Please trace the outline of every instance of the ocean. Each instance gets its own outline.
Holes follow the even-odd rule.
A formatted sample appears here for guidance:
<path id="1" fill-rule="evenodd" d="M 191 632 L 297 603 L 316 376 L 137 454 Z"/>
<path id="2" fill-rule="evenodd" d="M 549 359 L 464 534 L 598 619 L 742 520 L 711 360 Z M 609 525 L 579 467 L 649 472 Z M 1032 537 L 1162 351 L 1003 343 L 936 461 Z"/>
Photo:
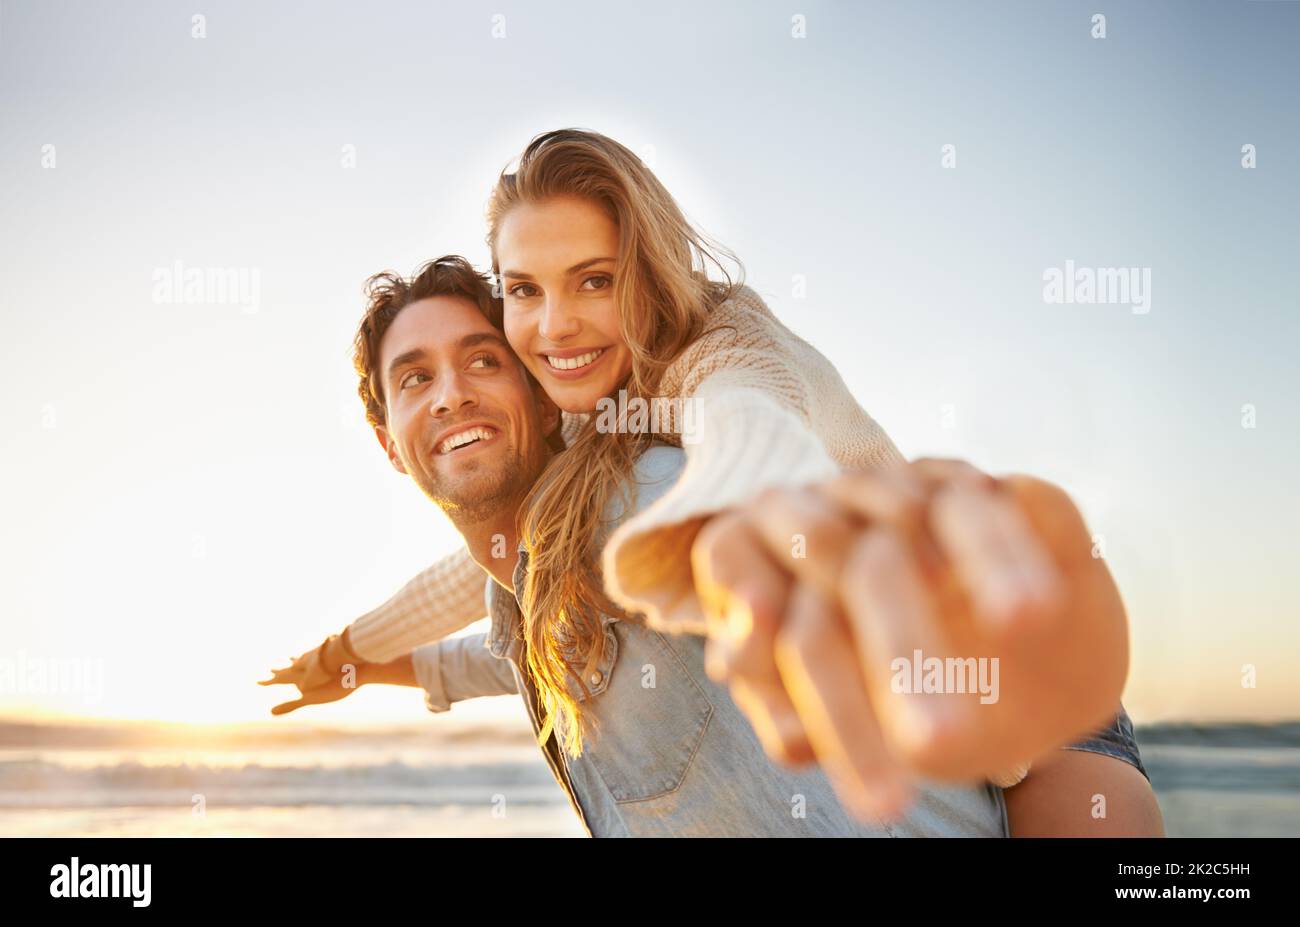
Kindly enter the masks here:
<path id="1" fill-rule="evenodd" d="M 583 831 L 523 724 L 388 728 L 358 731 L 255 725 L 215 728 L 156 725 L 61 725 L 0 722 L 0 836 L 581 836 Z M 1163 725 L 1137 728 L 1139 742 L 1170 836 L 1300 836 L 1300 722 L 1268 725 Z"/>

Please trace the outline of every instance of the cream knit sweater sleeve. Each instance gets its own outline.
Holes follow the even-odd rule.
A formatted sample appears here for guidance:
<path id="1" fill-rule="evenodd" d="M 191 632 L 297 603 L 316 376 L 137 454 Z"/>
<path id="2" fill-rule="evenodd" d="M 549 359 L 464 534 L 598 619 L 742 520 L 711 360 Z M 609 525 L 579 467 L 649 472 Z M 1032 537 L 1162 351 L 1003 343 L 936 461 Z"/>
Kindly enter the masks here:
<path id="1" fill-rule="evenodd" d="M 830 361 L 783 325 L 750 287 L 743 287 L 713 312 L 707 330 L 665 372 L 660 391 L 665 398 L 683 401 L 673 421 L 688 459 L 681 477 L 670 491 L 613 533 L 603 553 L 603 569 L 608 593 L 622 608 L 643 614 L 650 625 L 664 631 L 704 633 L 704 616 L 694 593 L 688 550 L 704 519 L 773 486 L 805 484 L 833 476 L 843 469 L 871 469 L 901 463 L 904 459 L 887 435 L 855 400 Z"/>
<path id="2" fill-rule="evenodd" d="M 783 325 L 751 288 L 743 287 L 715 311 L 706 334 L 691 345 L 666 371 L 660 390 L 662 397 L 693 403 L 693 409 L 679 404 L 663 419 L 673 423 L 688 459 L 675 487 L 614 532 L 603 551 L 603 571 L 608 594 L 625 609 L 643 614 L 650 626 L 673 632 L 704 633 L 704 618 L 694 592 L 689 551 L 703 520 L 772 486 L 805 484 L 834 475 L 843 469 L 872 469 L 902 463 L 904 459 L 886 433 L 857 403 L 830 361 Z M 1006 789 L 1019 783 L 1029 771 L 1028 762 L 990 776 L 992 784 Z"/>

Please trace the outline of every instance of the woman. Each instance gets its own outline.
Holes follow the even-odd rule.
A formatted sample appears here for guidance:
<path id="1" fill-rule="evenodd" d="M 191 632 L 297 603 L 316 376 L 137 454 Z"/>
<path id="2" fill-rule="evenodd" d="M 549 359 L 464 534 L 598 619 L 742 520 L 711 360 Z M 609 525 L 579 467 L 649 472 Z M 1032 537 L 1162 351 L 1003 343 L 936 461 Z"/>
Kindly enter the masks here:
<path id="1" fill-rule="evenodd" d="M 524 595 L 530 671 L 571 752 L 581 752 L 582 718 L 567 683 L 600 657 L 600 615 L 614 603 L 673 630 L 704 630 L 689 559 L 692 544 L 703 522 L 773 486 L 795 486 L 831 479 L 842 470 L 877 470 L 903 461 L 890 439 L 855 401 L 828 360 L 782 325 L 754 293 L 737 282 L 713 283 L 704 272 L 712 264 L 726 273 L 717 249 L 694 231 L 656 177 L 626 147 L 595 133 L 563 129 L 534 138 L 513 173 L 503 173 L 490 199 L 488 240 L 502 291 L 506 335 L 519 357 L 566 414 L 565 437 L 569 446 L 532 495 L 522 533 L 529 543 L 530 577 Z M 339 640 L 299 659 L 281 680 L 311 684 L 339 652 L 382 663 L 463 627 L 483 615 L 482 574 L 463 552 L 430 567 L 382 607 L 356 621 Z M 688 466 L 673 489 L 614 533 L 600 556 L 593 550 L 604 508 L 642 450 L 654 438 L 686 446 Z M 681 409 L 670 409 L 659 435 L 633 429 L 604 430 L 591 412 L 621 389 L 628 402 L 666 397 L 699 403 L 694 439 L 684 443 Z M 1008 770 L 997 783 L 1012 786 L 1024 772 Z M 591 563 L 603 563 L 603 580 Z"/>

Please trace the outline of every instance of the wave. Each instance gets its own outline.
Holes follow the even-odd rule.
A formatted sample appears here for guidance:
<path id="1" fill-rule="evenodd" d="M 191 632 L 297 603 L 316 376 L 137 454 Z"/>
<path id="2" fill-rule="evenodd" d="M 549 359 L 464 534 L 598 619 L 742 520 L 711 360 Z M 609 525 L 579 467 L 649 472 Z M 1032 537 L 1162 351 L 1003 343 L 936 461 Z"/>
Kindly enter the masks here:
<path id="1" fill-rule="evenodd" d="M 431 736 L 428 727 L 365 730 L 248 728 L 221 731 L 219 738 L 210 730 L 128 726 L 12 724 L 0 722 L 0 810 L 151 807 L 187 813 L 199 795 L 210 805 L 226 807 L 301 806 L 439 806 L 487 804 L 500 796 L 523 805 L 552 805 L 565 801 L 529 734 L 489 725 L 469 727 L 450 736 Z M 1181 791 L 1300 793 L 1300 722 L 1275 724 L 1159 725 L 1138 727 L 1137 734 L 1142 756 L 1158 795 Z"/>
<path id="2" fill-rule="evenodd" d="M 551 804 L 565 799 L 544 765 L 508 763 L 424 766 L 397 761 L 356 766 L 324 765 L 281 766 L 253 763 L 235 767 L 200 764 L 151 765 L 132 761 L 90 766 L 70 766 L 40 758 L 0 761 L 0 808 L 193 807 L 198 795 L 209 805 L 235 806 L 354 805 L 377 806 L 404 805 L 425 806 L 492 802 L 497 795 L 521 804 Z"/>
<path id="3" fill-rule="evenodd" d="M 50 723 L 0 719 L 0 749 L 80 749 L 95 750 L 155 748 L 270 749 L 325 747 L 364 749 L 375 746 L 432 745 L 460 746 L 477 744 L 514 745 L 531 743 L 531 732 L 526 723 L 491 723 L 385 726 L 352 729 L 296 727 L 270 722 L 254 722 L 232 725 L 207 725 L 153 722 L 107 721 L 57 722 Z"/>

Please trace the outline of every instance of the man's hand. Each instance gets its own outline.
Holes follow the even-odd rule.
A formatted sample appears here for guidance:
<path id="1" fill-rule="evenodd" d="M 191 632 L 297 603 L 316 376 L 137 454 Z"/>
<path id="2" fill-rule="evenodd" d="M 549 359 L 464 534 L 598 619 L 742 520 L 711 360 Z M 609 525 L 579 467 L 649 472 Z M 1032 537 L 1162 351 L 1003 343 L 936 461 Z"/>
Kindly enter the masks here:
<path id="1" fill-rule="evenodd" d="M 363 685 L 364 681 L 358 668 L 357 674 L 341 674 L 336 681 L 319 686 L 304 689 L 300 688 L 300 698 L 279 704 L 270 709 L 273 715 L 286 714 L 305 706 L 330 703 L 341 700 Z"/>
<path id="2" fill-rule="evenodd" d="M 922 460 L 884 473 L 847 475 L 807 489 L 770 491 L 751 504 L 716 517 L 700 531 L 691 554 L 697 592 L 709 621 L 708 672 L 718 682 L 726 682 L 772 758 L 792 765 L 819 759 L 847 807 L 863 817 L 901 814 L 914 778 L 968 781 L 997 774 L 1052 749 L 1104 721 L 1117 705 L 1127 670 L 1127 625 L 1122 603 L 1103 561 L 1092 556 L 1092 542 L 1078 510 L 1062 489 L 1026 476 L 996 480 L 959 461 Z M 939 692 L 923 682 L 930 657 L 963 672 L 938 674 Z"/>
<path id="3" fill-rule="evenodd" d="M 269 679 L 259 681 L 258 685 L 292 684 L 298 687 L 301 698 L 278 705 L 272 708 L 272 715 L 284 714 L 306 705 L 327 703 L 343 699 L 361 685 L 361 668 L 366 664 L 351 650 L 346 629 L 342 635 L 332 635 L 316 648 L 295 658 L 288 667 L 273 670 Z"/>

